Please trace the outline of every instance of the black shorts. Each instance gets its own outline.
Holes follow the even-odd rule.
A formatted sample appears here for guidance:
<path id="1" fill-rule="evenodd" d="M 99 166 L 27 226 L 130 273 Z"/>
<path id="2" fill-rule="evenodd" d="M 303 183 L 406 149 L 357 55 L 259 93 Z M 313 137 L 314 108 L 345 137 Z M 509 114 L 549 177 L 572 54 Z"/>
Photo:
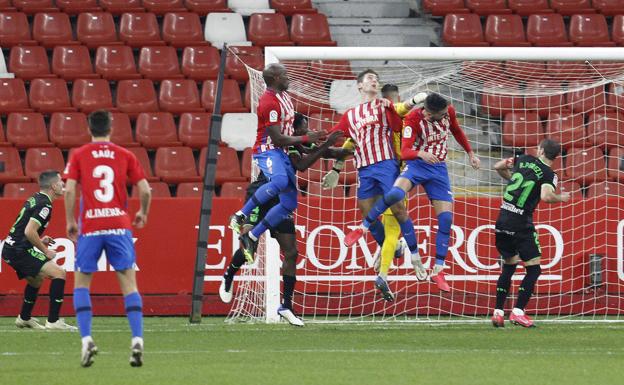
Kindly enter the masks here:
<path id="1" fill-rule="evenodd" d="M 44 265 L 49 261 L 45 255 L 33 248 L 23 249 L 8 247 L 5 245 L 2 251 L 2 259 L 15 270 L 19 280 L 28 277 L 36 277 L 39 273 Z"/>
<path id="2" fill-rule="evenodd" d="M 541 248 L 539 242 L 537 233 L 534 228 L 530 229 L 513 232 L 496 228 L 495 231 L 496 247 L 501 256 L 506 259 L 519 255 L 520 259 L 525 262 L 538 257 L 541 257 Z"/>

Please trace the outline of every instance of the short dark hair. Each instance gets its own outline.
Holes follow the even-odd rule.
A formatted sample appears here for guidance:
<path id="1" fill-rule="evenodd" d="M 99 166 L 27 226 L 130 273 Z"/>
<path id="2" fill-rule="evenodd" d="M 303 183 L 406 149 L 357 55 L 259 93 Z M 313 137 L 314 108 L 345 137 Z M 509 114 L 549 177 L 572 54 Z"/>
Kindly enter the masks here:
<path id="1" fill-rule="evenodd" d="M 111 131 L 111 117 L 109 111 L 105 110 L 98 110 L 89 114 L 88 121 L 90 132 L 93 137 L 104 137 L 110 135 Z"/>
<path id="2" fill-rule="evenodd" d="M 440 95 L 436 93 L 431 93 L 427 95 L 424 103 L 425 109 L 431 112 L 438 112 L 443 110 L 443 109 L 448 107 L 448 102 L 445 98 Z"/>
<path id="3" fill-rule="evenodd" d="M 367 69 L 362 71 L 357 75 L 357 82 L 360 83 L 362 82 L 364 77 L 368 74 L 373 74 L 379 77 L 378 73 L 375 71 L 371 69 Z"/>
<path id="4" fill-rule="evenodd" d="M 556 159 L 560 155 L 561 151 L 561 144 L 555 140 L 549 139 L 545 139 L 540 142 L 539 148 L 544 149 L 544 154 L 546 158 L 552 161 Z"/>
<path id="5" fill-rule="evenodd" d="M 55 178 L 60 177 L 60 172 L 56 170 L 46 170 L 42 172 L 41 172 L 38 178 L 38 183 L 40 188 L 42 189 L 46 189 L 51 187 L 52 182 Z"/>
<path id="6" fill-rule="evenodd" d="M 293 127 L 296 129 L 300 128 L 304 121 L 308 120 L 307 116 L 298 112 L 296 112 L 295 115 L 293 123 Z"/>
<path id="7" fill-rule="evenodd" d="M 388 83 L 389 84 L 385 84 L 381 89 L 382 95 L 385 95 L 390 92 L 399 92 L 399 89 L 397 85 L 392 84 Z"/>

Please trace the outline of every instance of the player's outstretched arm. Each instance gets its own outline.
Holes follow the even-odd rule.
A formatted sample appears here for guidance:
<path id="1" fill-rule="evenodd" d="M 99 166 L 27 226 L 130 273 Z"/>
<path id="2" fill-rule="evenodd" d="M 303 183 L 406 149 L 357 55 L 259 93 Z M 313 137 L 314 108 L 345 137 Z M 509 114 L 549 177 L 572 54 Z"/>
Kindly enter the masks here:
<path id="1" fill-rule="evenodd" d="M 549 184 L 543 184 L 541 188 L 540 194 L 541 200 L 547 203 L 554 203 L 565 202 L 570 199 L 570 193 L 565 192 L 561 194 L 556 194 L 553 186 Z"/>
<path id="2" fill-rule="evenodd" d="M 513 161 L 514 161 L 513 157 L 505 159 L 504 159 L 497 162 L 494 166 L 494 168 L 501 177 L 507 180 L 510 180 L 512 175 L 511 170 L 513 166 Z"/>
<path id="3" fill-rule="evenodd" d="M 137 228 L 143 228 L 147 223 L 147 218 L 149 213 L 149 209 L 151 204 L 151 191 L 148 183 L 146 179 L 142 179 L 137 182 L 138 193 L 140 201 L 140 208 L 135 215 L 133 222 L 133 226 Z"/>
<path id="4" fill-rule="evenodd" d="M 64 199 L 66 219 L 66 230 L 68 238 L 74 241 L 77 241 L 78 231 L 78 227 L 75 216 L 76 185 L 76 180 L 72 179 L 67 179 L 65 187 L 65 194 Z"/>
<path id="5" fill-rule="evenodd" d="M 334 164 L 332 169 L 323 177 L 322 182 L 322 188 L 325 190 L 334 188 L 337 186 L 340 172 L 344 167 L 344 160 L 354 152 L 356 145 L 352 138 L 348 138 L 343 144 L 340 150 L 346 156 L 336 156 L 337 161 Z M 325 155 L 331 158 L 335 156 L 333 156 Z M 336 153 L 331 155 L 337 155 Z"/>
<path id="6" fill-rule="evenodd" d="M 334 131 L 322 145 L 316 148 L 310 153 L 304 156 L 293 155 L 290 157 L 292 165 L 299 171 L 303 171 L 307 169 L 323 155 L 342 135 L 342 131 Z"/>
<path id="7" fill-rule="evenodd" d="M 325 137 L 327 133 L 323 130 L 317 131 L 311 131 L 306 135 L 300 136 L 296 136 L 282 135 L 280 126 L 274 125 L 267 128 L 269 135 L 274 145 L 281 147 L 287 147 L 293 145 L 310 143 L 314 143 Z"/>

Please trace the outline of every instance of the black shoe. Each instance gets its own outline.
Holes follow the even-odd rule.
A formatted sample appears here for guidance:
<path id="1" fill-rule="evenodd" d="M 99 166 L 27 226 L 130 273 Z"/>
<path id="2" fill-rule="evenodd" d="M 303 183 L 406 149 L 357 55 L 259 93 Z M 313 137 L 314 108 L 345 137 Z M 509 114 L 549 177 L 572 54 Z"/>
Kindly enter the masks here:
<path id="1" fill-rule="evenodd" d="M 255 258 L 255 254 L 257 247 L 258 242 L 251 239 L 248 232 L 240 236 L 239 239 L 243 247 L 243 251 L 247 264 L 253 264 Z"/>
<path id="2" fill-rule="evenodd" d="M 234 214 L 230 216 L 229 221 L 229 228 L 239 234 L 241 233 L 242 227 L 245 221 L 245 215 L 240 215 Z"/>
<path id="3" fill-rule="evenodd" d="M 143 346 L 139 343 L 135 343 L 132 347 L 131 349 L 130 364 L 132 367 L 141 367 L 143 363 L 142 357 L 143 353 Z"/>

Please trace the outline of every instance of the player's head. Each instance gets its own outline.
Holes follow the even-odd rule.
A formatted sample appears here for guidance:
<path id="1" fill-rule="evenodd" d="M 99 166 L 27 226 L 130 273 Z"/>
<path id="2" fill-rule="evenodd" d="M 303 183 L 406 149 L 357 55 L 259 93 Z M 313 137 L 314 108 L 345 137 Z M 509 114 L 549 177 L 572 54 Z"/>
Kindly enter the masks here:
<path id="1" fill-rule="evenodd" d="M 279 92 L 287 90 L 289 86 L 289 79 L 286 68 L 282 64 L 272 63 L 267 66 L 263 71 L 263 78 L 265 82 L 267 87 L 274 89 Z"/>
<path id="2" fill-rule="evenodd" d="M 296 136 L 300 136 L 305 135 L 308 131 L 308 118 L 304 115 L 300 113 L 296 112 L 295 115 L 293 125 L 294 131 L 294 135 Z"/>
<path id="3" fill-rule="evenodd" d="M 367 69 L 357 74 L 357 80 L 358 90 L 362 93 L 375 95 L 378 93 L 379 81 L 378 73 L 371 69 Z"/>
<path id="4" fill-rule="evenodd" d="M 56 197 L 63 195 L 64 184 L 59 172 L 55 170 L 46 170 L 41 173 L 38 178 L 38 182 L 40 190 L 50 192 Z"/>
<path id="5" fill-rule="evenodd" d="M 399 87 L 393 84 L 385 84 L 381 89 L 382 97 L 391 101 L 394 103 L 400 102 Z"/>
<path id="6" fill-rule="evenodd" d="M 88 122 L 91 135 L 95 138 L 105 138 L 111 136 L 111 115 L 109 111 L 103 110 L 98 110 L 89 114 L 88 118 Z"/>
<path id="7" fill-rule="evenodd" d="M 440 121 L 448 115 L 448 101 L 437 93 L 429 93 L 426 98 L 424 104 L 423 114 L 426 120 L 431 122 Z"/>
<path id="8" fill-rule="evenodd" d="M 545 139 L 540 142 L 538 149 L 538 157 L 544 156 L 549 160 L 553 161 L 560 155 L 561 151 L 561 147 L 560 143 L 554 140 L 550 139 Z"/>

